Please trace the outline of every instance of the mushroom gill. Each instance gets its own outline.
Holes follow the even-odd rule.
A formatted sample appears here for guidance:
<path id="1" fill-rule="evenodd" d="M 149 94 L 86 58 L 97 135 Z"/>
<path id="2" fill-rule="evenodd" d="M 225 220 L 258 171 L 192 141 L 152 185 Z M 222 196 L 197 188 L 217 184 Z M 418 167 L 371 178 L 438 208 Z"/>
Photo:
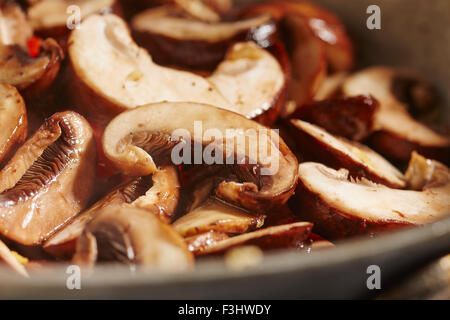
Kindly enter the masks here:
<path id="1" fill-rule="evenodd" d="M 95 173 L 96 151 L 92 131 L 86 120 L 76 113 L 69 111 L 55 114 L 47 120 L 41 127 L 16 153 L 8 163 L 0 172 L 0 233 L 10 239 L 25 245 L 38 245 L 80 212 L 87 203 L 92 189 Z"/>

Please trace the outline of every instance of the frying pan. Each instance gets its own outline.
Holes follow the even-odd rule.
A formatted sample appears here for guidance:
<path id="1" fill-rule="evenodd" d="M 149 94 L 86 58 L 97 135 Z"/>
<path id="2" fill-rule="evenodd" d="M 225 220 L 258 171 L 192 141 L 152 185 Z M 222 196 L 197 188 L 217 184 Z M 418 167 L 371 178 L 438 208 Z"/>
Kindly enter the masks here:
<path id="1" fill-rule="evenodd" d="M 0 275 L 0 298 L 7 299 L 15 298 L 64 299 L 70 298 L 142 299 L 284 299 L 325 298 L 342 299 L 375 297 L 387 291 L 422 266 L 450 252 L 450 218 L 422 227 L 398 231 L 374 238 L 357 238 L 337 243 L 337 248 L 305 254 L 290 250 L 268 253 L 260 265 L 239 272 L 228 270 L 222 259 L 208 259 L 198 263 L 195 271 L 179 274 L 151 274 L 131 273 L 126 267 L 112 266 L 99 267 L 93 276 L 82 280 L 81 290 L 68 290 L 66 286 L 66 265 L 30 279 L 23 279 L 2 271 Z M 414 68 L 437 85 L 441 99 L 443 115 L 439 118 L 446 124 L 450 124 L 450 93 L 447 89 L 450 77 L 450 2 L 446 0 L 317 0 L 316 2 L 338 14 L 347 26 L 357 48 L 359 67 L 380 64 Z M 370 30 L 366 29 L 367 7 L 376 3 L 381 9 L 381 30 Z M 378 265 L 381 271 L 381 290 L 369 290 L 367 286 L 368 273 L 367 268 L 371 265 Z M 234 0 L 239 3 L 248 2 Z"/>

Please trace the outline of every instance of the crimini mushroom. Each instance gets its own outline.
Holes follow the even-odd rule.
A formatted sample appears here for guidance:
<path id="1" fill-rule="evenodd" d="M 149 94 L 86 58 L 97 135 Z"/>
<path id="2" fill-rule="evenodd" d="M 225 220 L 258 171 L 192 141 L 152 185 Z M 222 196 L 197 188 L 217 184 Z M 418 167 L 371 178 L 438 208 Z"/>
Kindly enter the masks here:
<path id="1" fill-rule="evenodd" d="M 117 0 L 42 0 L 34 2 L 30 5 L 27 12 L 30 23 L 38 35 L 45 37 L 51 37 L 57 39 L 63 45 L 61 41 L 65 41 L 71 30 L 75 28 L 76 24 L 90 15 L 98 13 L 103 13 L 118 12 L 119 9 Z"/>
<path id="2" fill-rule="evenodd" d="M 361 96 L 332 98 L 326 100 L 314 101 L 301 106 L 294 111 L 290 116 L 290 118 L 303 120 L 319 126 L 325 129 L 332 134 L 341 136 L 354 141 L 362 141 L 373 133 L 375 122 L 375 114 L 379 107 L 378 101 L 369 95 L 359 95 Z"/>
<path id="3" fill-rule="evenodd" d="M 303 161 L 314 161 L 322 163 L 332 168 L 337 169 L 343 168 L 349 170 L 350 177 L 359 178 L 366 178 L 371 181 L 389 186 L 393 188 L 402 188 L 406 186 L 403 175 L 401 172 L 376 152 L 364 145 L 337 136 L 333 136 L 323 129 L 310 123 L 299 120 L 293 119 L 291 129 L 303 157 Z"/>
<path id="4" fill-rule="evenodd" d="M 262 215 L 253 215 L 239 208 L 234 207 L 215 199 L 209 199 L 203 203 L 203 204 L 189 212 L 174 222 L 173 227 L 178 233 L 184 237 L 187 237 L 210 231 L 215 231 L 223 233 L 234 234 L 244 233 L 262 227 L 265 217 Z"/>
<path id="5" fill-rule="evenodd" d="M 292 80 L 289 86 L 288 99 L 293 102 L 288 104 L 284 112 L 285 116 L 289 115 L 295 108 L 312 99 L 321 86 L 327 73 L 327 66 L 336 71 L 348 70 L 352 67 L 354 58 L 352 44 L 341 21 L 333 14 L 318 6 L 306 1 L 288 1 L 271 1 L 248 7 L 243 10 L 244 17 L 269 13 L 276 21 L 284 42 L 290 54 L 292 66 Z"/>
<path id="6" fill-rule="evenodd" d="M 112 207 L 116 206 L 140 208 L 146 210 L 160 218 L 163 222 L 170 223 L 174 216 L 176 207 L 178 203 L 179 193 L 178 173 L 176 168 L 167 166 L 160 169 L 151 176 L 139 177 L 126 182 L 118 187 L 96 203 L 90 208 L 73 219 L 73 221 L 56 233 L 47 241 L 43 245 L 44 249 L 53 255 L 64 258 L 71 257 L 74 253 L 76 241 L 82 233 L 85 226 L 96 214 L 100 209 Z"/>
<path id="7" fill-rule="evenodd" d="M 204 104 L 181 102 L 164 102 L 139 107 L 119 115 L 110 122 L 103 135 L 103 149 L 106 156 L 125 174 L 136 176 L 152 174 L 160 163 L 170 161 L 174 164 L 205 164 L 209 166 L 215 166 L 222 171 L 217 177 L 225 176 L 218 183 L 215 193 L 218 197 L 252 211 L 269 211 L 272 207 L 285 203 L 292 194 L 297 182 L 297 160 L 277 133 L 236 113 Z M 200 126 L 203 133 L 199 133 Z"/>
<path id="8" fill-rule="evenodd" d="M 295 223 L 270 227 L 221 240 L 215 240 L 215 237 L 210 238 L 214 240 L 209 243 L 205 243 L 200 241 L 196 243 L 191 239 L 189 239 L 190 247 L 193 251 L 195 255 L 222 254 L 231 249 L 239 246 L 252 245 L 265 250 L 269 250 L 287 248 L 301 248 L 311 232 L 313 225 L 308 222 L 298 222 Z"/>
<path id="9" fill-rule="evenodd" d="M 72 261 L 89 270 L 98 262 L 118 262 L 129 265 L 134 270 L 137 266 L 148 271 L 158 270 L 163 271 L 182 271 L 193 267 L 193 255 L 189 251 L 182 237 L 170 226 L 160 221 L 157 217 L 146 211 L 141 209 L 121 207 L 108 207 L 100 210 L 97 214 L 87 225 L 77 243 L 77 249 Z"/>
<path id="10" fill-rule="evenodd" d="M 335 239 L 360 234 L 375 234 L 387 230 L 407 226 L 422 225 L 433 222 L 448 216 L 450 205 L 450 170 L 442 164 L 433 160 L 426 159 L 414 152 L 411 159 L 405 178 L 410 190 L 399 190 L 376 184 L 365 179 L 350 179 L 347 170 L 343 169 L 337 171 L 318 163 L 302 163 L 299 167 L 299 184 L 296 192 L 299 208 L 298 213 L 301 218 L 314 223 L 316 232 L 331 239 Z"/>
<path id="11" fill-rule="evenodd" d="M 0 45 L 8 46 L 11 45 L 17 45 L 25 48 L 27 44 L 27 40 L 33 35 L 33 30 L 28 22 L 25 14 L 20 7 L 20 6 L 10 1 L 4 1 L 0 3 Z"/>
<path id="12" fill-rule="evenodd" d="M 0 127 L 2 128 L 0 132 L 0 164 L 21 144 L 25 141 L 27 134 L 27 117 L 25 104 L 23 99 L 15 88 L 7 84 L 0 84 Z"/>
<path id="13" fill-rule="evenodd" d="M 134 37 L 139 44 L 148 50 L 157 63 L 207 70 L 213 69 L 223 60 L 228 49 L 232 44 L 241 41 L 254 40 L 263 47 L 267 47 L 272 44 L 276 28 L 273 24 L 269 15 L 262 15 L 242 20 L 211 23 L 190 19 L 180 15 L 178 8 L 166 6 L 148 9 L 133 17 L 131 24 Z"/>
<path id="14" fill-rule="evenodd" d="M 61 61 L 64 56 L 62 50 L 56 42 L 52 39 L 47 39 L 42 42 L 42 48 L 40 54 L 36 57 L 31 57 L 25 49 L 17 45 L 5 46 L 0 46 L 0 83 L 7 83 L 16 87 L 21 93 L 27 97 L 34 97 L 44 92 L 48 88 L 55 78 L 59 71 Z"/>
<path id="15" fill-rule="evenodd" d="M 375 114 L 374 127 L 375 133 L 370 137 L 370 142 L 376 150 L 389 158 L 405 163 L 409 161 L 411 152 L 415 150 L 427 157 L 442 161 L 446 164 L 450 163 L 450 138 L 441 135 L 433 131 L 423 124 L 415 120 L 407 110 L 428 109 L 434 100 L 432 91 L 429 84 L 420 79 L 417 75 L 410 71 L 386 67 L 371 67 L 349 76 L 342 85 L 342 92 L 344 96 L 352 96 L 360 94 L 370 94 L 378 100 L 380 106 Z"/>
<path id="16" fill-rule="evenodd" d="M 303 28 L 304 26 L 310 29 L 316 39 L 324 46 L 327 59 L 330 65 L 334 70 L 339 71 L 347 70 L 351 68 L 354 62 L 353 47 L 352 43 L 341 21 L 336 15 L 313 3 L 306 1 L 296 1 L 283 0 L 279 1 L 271 1 L 255 5 L 245 9 L 246 15 L 252 15 L 264 13 L 270 13 L 272 17 L 281 23 L 283 34 L 288 35 L 298 27 Z M 284 23 L 288 24 L 282 28 Z"/>
<path id="17" fill-rule="evenodd" d="M 164 101 L 189 101 L 209 104 L 240 113 L 250 118 L 259 118 L 265 113 L 273 113 L 274 116 L 264 118 L 273 121 L 281 108 L 285 83 L 284 73 L 276 59 L 269 53 L 252 42 L 238 43 L 230 48 L 224 60 L 210 77 L 206 78 L 187 72 L 159 66 L 153 62 L 149 54 L 134 43 L 124 21 L 115 15 L 93 15 L 84 20 L 80 29 L 73 31 L 69 41 L 69 53 L 74 74 L 74 98 L 89 116 L 98 122 L 105 123 L 120 112 L 132 109 L 140 105 Z"/>
<path id="18" fill-rule="evenodd" d="M 33 136 L 20 147 L 16 153 L 0 172 L 0 234 L 23 245 L 37 245 L 41 243 L 75 216 L 85 207 L 91 194 L 95 175 L 96 149 L 91 128 L 85 119 L 76 113 L 68 111 L 56 114 L 49 118 Z"/>

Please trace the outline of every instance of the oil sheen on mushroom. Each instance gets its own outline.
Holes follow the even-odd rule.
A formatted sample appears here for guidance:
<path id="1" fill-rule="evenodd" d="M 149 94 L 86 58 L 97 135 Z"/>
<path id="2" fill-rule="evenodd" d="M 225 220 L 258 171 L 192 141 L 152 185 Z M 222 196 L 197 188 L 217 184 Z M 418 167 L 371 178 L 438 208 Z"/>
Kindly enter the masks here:
<path id="1" fill-rule="evenodd" d="M 37 245 L 41 243 L 75 216 L 86 206 L 92 190 L 95 175 L 96 149 L 91 128 L 85 119 L 76 113 L 68 111 L 56 114 L 49 118 L 33 136 L 21 146 L 5 167 L 0 172 L 0 234 L 23 245 Z"/>
<path id="2" fill-rule="evenodd" d="M 182 271 L 193 267 L 193 255 L 189 251 L 186 244 L 180 235 L 170 226 L 162 222 L 154 215 L 141 209 L 126 207 L 109 207 L 101 210 L 87 225 L 77 243 L 77 249 L 73 259 L 74 263 L 78 264 L 89 270 L 97 263 L 119 262 L 129 266 L 133 270 L 139 267 L 147 271 Z"/>
<path id="3" fill-rule="evenodd" d="M 214 152 L 214 160 L 206 166 L 217 165 L 226 173 L 215 189 L 215 195 L 222 199 L 254 212 L 265 212 L 278 205 L 283 205 L 292 194 L 297 182 L 297 159 L 276 132 L 233 112 L 203 104 L 178 102 L 174 103 L 164 102 L 139 107 L 119 115 L 107 126 L 103 136 L 103 149 L 105 154 L 123 173 L 136 176 L 148 175 L 156 171 L 157 165 L 166 161 L 173 162 L 172 151 L 174 147 L 187 150 L 198 143 Z M 203 132 L 214 132 L 214 136 L 198 136 L 194 131 L 194 127 L 201 122 Z M 194 158 L 176 160 L 187 161 L 193 164 Z M 197 154 L 203 161 L 203 152 Z M 182 131 L 183 135 L 172 135 Z M 232 165 L 224 163 L 231 161 Z M 135 134 L 140 139 L 135 139 Z"/>

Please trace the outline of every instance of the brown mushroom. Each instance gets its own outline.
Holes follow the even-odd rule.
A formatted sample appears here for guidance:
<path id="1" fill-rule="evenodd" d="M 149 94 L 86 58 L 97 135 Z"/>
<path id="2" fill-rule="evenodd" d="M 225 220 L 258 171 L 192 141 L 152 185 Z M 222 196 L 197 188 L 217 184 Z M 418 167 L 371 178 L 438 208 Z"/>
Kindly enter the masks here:
<path id="1" fill-rule="evenodd" d="M 26 97 L 33 98 L 45 91 L 51 85 L 59 71 L 61 61 L 64 56 L 62 50 L 56 42 L 52 39 L 48 39 L 42 42 L 42 49 L 39 55 L 35 58 L 31 57 L 25 49 L 17 45 L 7 46 L 0 46 L 0 83 L 7 83 L 14 86 Z"/>
<path id="2" fill-rule="evenodd" d="M 6 46 L 17 45 L 26 48 L 27 44 L 27 40 L 33 35 L 33 30 L 28 22 L 25 14 L 20 7 L 20 6 L 13 2 L 9 1 L 3 1 L 0 5 L 0 45 Z"/>
<path id="3" fill-rule="evenodd" d="M 146 51 L 138 47 L 132 39 L 123 20 L 113 15 L 94 15 L 87 18 L 80 29 L 73 31 L 69 45 L 69 53 L 74 74 L 75 100 L 91 118 L 105 124 L 115 115 L 123 111 L 132 109 L 139 105 L 164 101 L 190 101 L 209 104 L 240 113 L 250 118 L 257 118 L 266 113 L 273 113 L 272 122 L 281 108 L 285 82 L 284 74 L 277 60 L 269 53 L 252 42 L 235 44 L 229 51 L 225 59 L 211 76 L 206 78 L 190 73 L 156 65 Z"/>
<path id="4" fill-rule="evenodd" d="M 426 159 L 414 152 L 408 170 L 404 176 L 411 190 L 399 190 L 376 184 L 365 179 L 356 180 L 350 179 L 348 171 L 344 169 L 337 171 L 317 163 L 302 163 L 299 167 L 299 185 L 296 192 L 296 198 L 299 208 L 297 212 L 300 218 L 313 222 L 316 232 L 331 239 L 335 239 L 362 234 L 371 235 L 401 227 L 423 225 L 443 218 L 449 215 L 450 201 L 450 172 L 448 168 L 439 162 Z"/>
<path id="5" fill-rule="evenodd" d="M 199 252 L 210 246 L 214 245 L 216 243 L 229 238 L 229 236 L 225 233 L 212 230 L 210 231 L 198 234 L 185 238 L 185 241 L 188 247 L 189 251 L 194 253 Z"/>
<path id="6" fill-rule="evenodd" d="M 232 44 L 241 41 L 254 40 L 266 49 L 272 42 L 276 28 L 273 24 L 269 15 L 262 15 L 244 20 L 209 23 L 182 17 L 176 7 L 162 7 L 152 8 L 142 12 L 133 18 L 131 23 L 134 37 L 139 44 L 148 50 L 155 62 L 166 65 L 172 65 L 203 70 L 212 70 L 223 60 L 228 49 Z"/>
<path id="7" fill-rule="evenodd" d="M 361 96 L 334 98 L 321 101 L 317 101 L 311 102 L 297 108 L 295 112 L 289 116 L 290 118 L 303 120 L 319 126 L 325 129 L 332 134 L 344 137 L 354 141 L 362 141 L 373 133 L 375 122 L 375 114 L 379 107 L 378 101 L 371 96 L 361 95 Z"/>
<path id="8" fill-rule="evenodd" d="M 259 228 L 263 225 L 265 216 L 261 215 L 253 215 L 239 208 L 231 206 L 216 199 L 210 199 L 177 220 L 173 223 L 173 227 L 183 238 L 210 231 L 215 231 L 223 233 L 234 234 L 244 233 Z"/>
<path id="9" fill-rule="evenodd" d="M 117 0 L 40 0 L 30 5 L 27 12 L 30 23 L 38 35 L 42 37 L 50 37 L 56 39 L 64 49 L 66 44 L 67 38 L 71 30 L 76 27 L 76 24 L 90 15 L 98 13 L 120 13 L 120 9 Z M 68 23 L 73 23 L 70 30 Z M 80 8 L 78 12 L 75 8 Z M 78 18 L 76 14 L 80 15 Z"/>
<path id="10" fill-rule="evenodd" d="M 402 173 L 380 155 L 368 147 L 364 145 L 337 136 L 333 136 L 323 129 L 310 123 L 295 119 L 291 120 L 292 126 L 292 131 L 301 152 L 303 156 L 303 160 L 320 162 L 332 168 L 337 169 L 343 168 L 349 170 L 349 175 L 354 178 L 366 178 L 371 181 L 389 186 L 393 188 L 402 188 L 406 186 Z"/>
<path id="11" fill-rule="evenodd" d="M 95 173 L 96 149 L 91 128 L 85 119 L 73 112 L 68 111 L 56 114 L 49 118 L 33 136 L 22 146 L 18 150 L 8 163 L 0 172 L 0 234 L 23 245 L 38 245 L 48 238 L 56 231 L 78 214 L 87 205 L 93 185 Z"/>
<path id="12" fill-rule="evenodd" d="M 303 21 L 303 25 L 309 28 L 316 38 L 325 48 L 327 59 L 330 65 L 334 70 L 339 71 L 347 70 L 352 67 L 354 60 L 352 43 L 342 23 L 336 15 L 313 3 L 306 1 L 298 1 L 283 0 L 279 1 L 271 1 L 251 6 L 245 9 L 246 15 L 251 15 L 265 13 L 270 13 L 274 19 L 282 24 L 287 23 L 283 32 L 289 36 L 289 31 L 295 31 L 296 27 L 301 26 L 297 22 Z"/>
<path id="13" fill-rule="evenodd" d="M 55 256 L 62 258 L 70 258 L 73 254 L 75 250 L 75 244 L 82 233 L 86 225 L 96 214 L 101 209 L 117 206 L 141 208 L 154 214 L 166 223 L 170 223 L 173 218 L 178 201 L 179 191 L 177 172 L 176 168 L 168 166 L 160 169 L 151 176 L 139 177 L 130 181 L 125 182 L 96 203 L 90 208 L 73 219 L 73 221 L 52 236 L 43 246 L 45 250 Z"/>
<path id="14" fill-rule="evenodd" d="M 72 261 L 89 270 L 98 262 L 111 262 L 116 261 L 128 265 L 133 270 L 139 267 L 147 271 L 159 270 L 164 271 L 182 271 L 193 267 L 193 257 L 181 236 L 168 225 L 160 221 L 157 217 L 142 209 L 121 207 L 108 207 L 100 210 L 96 216 L 88 223 L 77 243 L 77 249 Z"/>
<path id="15" fill-rule="evenodd" d="M 270 227 L 232 237 L 219 241 L 213 241 L 203 246 L 191 246 L 190 248 L 194 250 L 194 254 L 197 255 L 222 254 L 231 249 L 240 246 L 251 245 L 256 246 L 264 250 L 269 250 L 289 248 L 301 248 L 308 237 L 312 229 L 313 224 L 306 222 L 299 222 L 290 224 Z"/>
<path id="16" fill-rule="evenodd" d="M 148 175 L 155 171 L 157 164 L 169 161 L 176 165 L 189 163 L 196 164 L 216 165 L 223 172 L 216 177 L 223 177 L 218 183 L 215 193 L 218 197 L 254 212 L 270 211 L 272 207 L 284 204 L 291 195 L 297 182 L 297 160 L 277 133 L 238 114 L 212 106 L 195 103 L 167 102 L 142 106 L 121 114 L 112 120 L 106 129 L 103 138 L 103 149 L 105 154 L 123 173 L 136 176 Z M 204 135 L 198 134 L 196 126 L 201 125 Z M 199 145 L 203 150 L 198 152 Z M 192 146 L 194 153 L 190 152 Z"/>
<path id="17" fill-rule="evenodd" d="M 0 164 L 9 157 L 9 156 L 18 146 L 24 142 L 27 136 L 27 115 L 24 100 L 15 88 L 7 84 L 0 84 L 0 126 L 2 129 L 0 133 Z"/>
<path id="18" fill-rule="evenodd" d="M 408 108 L 416 108 L 427 109 L 429 104 L 433 100 L 429 85 L 412 72 L 386 67 L 372 67 L 356 73 L 349 77 L 342 85 L 342 92 L 344 96 L 352 96 L 360 94 L 371 94 L 379 101 L 380 107 L 375 114 L 374 133 L 370 138 L 370 142 L 374 149 L 389 158 L 405 163 L 410 160 L 411 152 L 415 150 L 427 157 L 442 161 L 446 164 L 450 163 L 450 138 L 436 133 L 423 124 L 414 119 L 408 112 Z M 416 84 L 408 86 L 398 84 L 399 81 L 404 83 L 405 78 Z M 400 96 L 410 97 L 405 102 Z"/>

